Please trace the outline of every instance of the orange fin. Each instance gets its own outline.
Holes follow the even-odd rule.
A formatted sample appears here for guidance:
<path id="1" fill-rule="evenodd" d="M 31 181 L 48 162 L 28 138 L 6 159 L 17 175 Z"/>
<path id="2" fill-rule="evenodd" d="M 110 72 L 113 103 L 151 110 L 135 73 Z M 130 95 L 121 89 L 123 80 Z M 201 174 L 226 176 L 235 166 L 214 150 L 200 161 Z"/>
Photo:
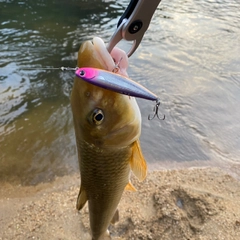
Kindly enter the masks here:
<path id="1" fill-rule="evenodd" d="M 85 190 L 81 187 L 80 186 L 80 191 L 77 199 L 77 203 L 76 206 L 77 210 L 78 210 L 80 211 L 84 206 L 87 201 L 87 195 Z"/>
<path id="2" fill-rule="evenodd" d="M 132 191 L 136 191 L 136 189 L 131 183 L 130 181 L 126 186 L 125 189 L 126 190 Z"/>
<path id="3" fill-rule="evenodd" d="M 138 140 L 134 142 L 132 148 L 132 156 L 130 162 L 131 169 L 136 177 L 141 181 L 143 181 L 145 178 L 147 174 L 147 165 L 141 150 L 140 144 L 139 140 Z"/>
<path id="4" fill-rule="evenodd" d="M 114 224 L 119 221 L 119 213 L 118 209 L 117 209 L 111 221 L 112 224 Z"/>

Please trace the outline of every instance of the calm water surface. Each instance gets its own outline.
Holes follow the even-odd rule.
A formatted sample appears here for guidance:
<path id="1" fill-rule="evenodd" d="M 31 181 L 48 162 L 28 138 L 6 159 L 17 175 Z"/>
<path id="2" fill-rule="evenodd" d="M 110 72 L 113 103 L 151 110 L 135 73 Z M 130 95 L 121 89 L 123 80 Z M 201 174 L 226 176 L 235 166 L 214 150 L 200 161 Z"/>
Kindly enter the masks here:
<path id="1" fill-rule="evenodd" d="M 162 104 L 160 110 L 167 118 L 163 121 L 147 121 L 147 115 L 152 112 L 153 102 L 139 100 L 143 121 L 141 140 L 143 151 L 151 169 L 155 169 L 200 166 L 219 166 L 235 174 L 240 174 L 240 27 L 240 2 L 236 0 L 179 0 L 163 1 L 155 13 L 149 29 L 139 48 L 130 59 L 129 76 L 150 89 L 161 97 Z M 78 171 L 78 166 L 73 125 L 69 99 L 74 76 L 74 72 L 62 72 L 58 70 L 40 70 L 45 67 L 76 66 L 76 54 L 82 42 L 98 35 L 107 42 L 115 29 L 119 18 L 130 1 L 99 1 L 67 0 L 51 1 L 43 0 L 29 1 L 0 0 L 0 180 L 25 184 L 34 184 Z M 125 42 L 125 48 L 130 47 Z"/>

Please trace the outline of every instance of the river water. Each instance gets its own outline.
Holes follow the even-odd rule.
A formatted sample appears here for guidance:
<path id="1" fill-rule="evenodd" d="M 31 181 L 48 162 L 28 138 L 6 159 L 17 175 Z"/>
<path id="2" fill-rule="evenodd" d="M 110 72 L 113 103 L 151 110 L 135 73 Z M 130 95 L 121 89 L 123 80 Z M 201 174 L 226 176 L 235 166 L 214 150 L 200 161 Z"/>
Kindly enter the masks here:
<path id="1" fill-rule="evenodd" d="M 224 168 L 236 176 L 240 171 L 240 15 L 240 2 L 236 0 L 179 0 L 167 1 L 163 0 L 154 14 L 151 24 L 138 49 L 129 60 L 129 76 L 161 97 L 160 113 L 167 117 L 164 121 L 157 120 L 147 121 L 147 115 L 152 112 L 153 103 L 145 100 L 138 100 L 143 117 L 141 141 L 142 148 L 150 169 L 164 169 L 200 166 L 215 166 Z M 74 76 L 74 72 L 63 72 L 59 70 L 44 70 L 40 68 L 52 68 L 64 66 L 76 67 L 77 52 L 82 42 L 99 35 L 106 43 L 115 29 L 118 20 L 130 1 L 101 1 L 67 0 L 51 1 L 43 0 L 29 1 L 0 0 L 0 180 L 14 183 L 33 184 L 50 180 L 57 176 L 61 176 L 79 171 L 77 158 L 73 125 L 69 99 Z M 128 48 L 130 43 L 123 43 L 124 47 Z"/>

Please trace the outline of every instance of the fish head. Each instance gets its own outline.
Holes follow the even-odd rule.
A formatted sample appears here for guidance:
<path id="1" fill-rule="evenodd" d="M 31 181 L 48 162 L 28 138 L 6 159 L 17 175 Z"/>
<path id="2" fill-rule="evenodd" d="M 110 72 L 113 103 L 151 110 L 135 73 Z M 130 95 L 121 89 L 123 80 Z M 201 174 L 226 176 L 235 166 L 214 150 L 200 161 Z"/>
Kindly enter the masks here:
<path id="1" fill-rule="evenodd" d="M 118 147 L 128 146 L 139 138 L 141 129 L 141 116 L 139 108 L 136 102 L 135 98 L 124 95 L 108 90 L 96 86 L 84 81 L 77 77 L 75 77 L 74 83 L 71 96 L 71 103 L 73 115 L 76 137 L 78 141 L 85 141 L 96 146 L 103 147 L 119 146 Z M 108 70 L 112 67 L 113 69 L 115 65 L 112 57 L 107 50 L 104 43 L 86 41 L 81 46 L 78 57 L 78 67 L 90 67 Z M 122 65 L 126 67 L 125 57 L 120 56 Z M 121 65 L 119 65 L 120 71 L 126 69 L 121 69 Z"/>

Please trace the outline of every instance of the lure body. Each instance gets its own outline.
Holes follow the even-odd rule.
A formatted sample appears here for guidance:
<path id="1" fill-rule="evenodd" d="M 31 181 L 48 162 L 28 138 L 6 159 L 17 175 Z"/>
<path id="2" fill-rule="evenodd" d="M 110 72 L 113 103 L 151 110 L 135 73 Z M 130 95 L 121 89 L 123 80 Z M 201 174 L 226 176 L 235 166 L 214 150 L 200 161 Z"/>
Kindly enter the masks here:
<path id="1" fill-rule="evenodd" d="M 156 101 L 160 99 L 153 93 L 143 86 L 136 82 L 124 76 L 104 70 L 101 69 L 85 67 L 86 68 L 81 68 L 77 69 L 75 73 L 77 77 L 78 77 L 87 82 L 100 87 L 116 92 L 134 97 L 142 98 L 144 99 Z"/>

